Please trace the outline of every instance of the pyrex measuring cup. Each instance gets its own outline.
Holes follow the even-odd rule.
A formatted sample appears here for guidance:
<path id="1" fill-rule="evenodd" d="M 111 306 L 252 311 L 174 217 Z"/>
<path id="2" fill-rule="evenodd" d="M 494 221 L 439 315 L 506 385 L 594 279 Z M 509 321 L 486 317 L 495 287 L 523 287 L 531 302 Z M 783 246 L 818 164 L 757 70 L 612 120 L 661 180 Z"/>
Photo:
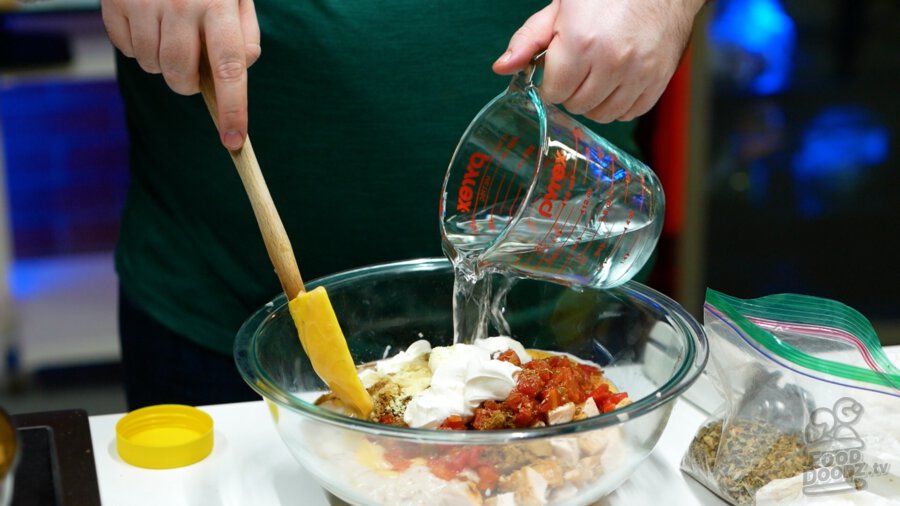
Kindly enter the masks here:
<path id="1" fill-rule="evenodd" d="M 468 276 L 478 277 L 483 271 L 506 271 L 569 285 L 612 287 L 628 281 L 647 261 L 661 233 L 664 209 L 664 194 L 658 179 L 649 167 L 593 132 L 555 106 L 542 101 L 534 76 L 540 72 L 540 56 L 523 72 L 514 77 L 508 89 L 485 106 L 467 128 L 454 153 L 445 178 L 440 207 L 443 249 L 452 262 Z"/>

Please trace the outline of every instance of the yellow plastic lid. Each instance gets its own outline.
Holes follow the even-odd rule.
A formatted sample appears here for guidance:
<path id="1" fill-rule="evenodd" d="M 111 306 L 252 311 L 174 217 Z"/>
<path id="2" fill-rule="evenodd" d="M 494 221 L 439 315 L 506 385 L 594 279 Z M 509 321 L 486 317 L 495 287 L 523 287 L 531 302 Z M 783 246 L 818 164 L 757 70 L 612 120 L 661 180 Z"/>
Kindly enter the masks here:
<path id="1" fill-rule="evenodd" d="M 191 406 L 171 404 L 165 404 L 140 408 L 125 415 L 116 423 L 116 440 L 118 453 L 125 462 L 135 466 L 153 469 L 168 469 L 186 466 L 202 460 L 209 455 L 213 447 L 213 420 L 207 413 Z"/>

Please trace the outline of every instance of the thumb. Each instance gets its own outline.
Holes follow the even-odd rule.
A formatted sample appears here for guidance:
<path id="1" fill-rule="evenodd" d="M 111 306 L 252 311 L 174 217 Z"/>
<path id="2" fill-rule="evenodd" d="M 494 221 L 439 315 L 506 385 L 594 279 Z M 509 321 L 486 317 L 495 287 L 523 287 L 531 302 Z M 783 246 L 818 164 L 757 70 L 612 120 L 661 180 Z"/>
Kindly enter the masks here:
<path id="1" fill-rule="evenodd" d="M 558 11 L 558 1 L 553 1 L 550 5 L 532 15 L 511 37 L 507 50 L 492 66 L 493 71 L 501 75 L 512 74 L 524 68 L 531 58 L 548 47 L 554 35 L 554 26 Z"/>

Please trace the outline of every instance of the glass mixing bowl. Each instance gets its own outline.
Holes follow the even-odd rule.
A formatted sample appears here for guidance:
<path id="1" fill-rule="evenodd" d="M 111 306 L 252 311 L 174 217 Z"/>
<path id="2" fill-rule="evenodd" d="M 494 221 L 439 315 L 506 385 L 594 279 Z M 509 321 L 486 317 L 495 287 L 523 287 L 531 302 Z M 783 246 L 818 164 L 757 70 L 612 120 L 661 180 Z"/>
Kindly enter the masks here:
<path id="1" fill-rule="evenodd" d="M 544 504 L 590 504 L 613 490 L 631 475 L 653 449 L 668 420 L 675 399 L 693 383 L 705 365 L 709 351 L 703 329 L 690 314 L 668 297 L 633 281 L 612 290 L 577 290 L 546 282 L 518 279 L 510 288 L 503 311 L 511 336 L 529 348 L 566 353 L 602 365 L 605 375 L 634 402 L 607 414 L 562 424 L 518 430 L 480 431 L 444 431 L 393 427 L 347 417 L 313 404 L 326 387 L 315 373 L 300 344 L 283 294 L 264 306 L 246 321 L 236 337 L 235 359 L 243 378 L 267 401 L 278 432 L 291 453 L 327 491 L 350 504 Z M 418 339 L 427 339 L 435 346 L 452 344 L 452 268 L 445 259 L 425 259 L 369 267 L 332 275 L 307 284 L 307 289 L 325 285 L 356 363 L 362 364 L 394 355 Z M 477 483 L 496 483 L 489 490 L 478 490 Z"/>

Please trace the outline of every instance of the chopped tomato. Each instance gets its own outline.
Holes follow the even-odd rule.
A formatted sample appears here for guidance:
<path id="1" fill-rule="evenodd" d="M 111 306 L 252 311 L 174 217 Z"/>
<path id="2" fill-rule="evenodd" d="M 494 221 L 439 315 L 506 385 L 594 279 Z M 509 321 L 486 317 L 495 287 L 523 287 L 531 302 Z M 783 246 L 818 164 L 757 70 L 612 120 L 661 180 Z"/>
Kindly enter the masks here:
<path id="1" fill-rule="evenodd" d="M 538 410 L 542 413 L 546 414 L 556 408 L 560 405 L 560 396 L 558 391 L 554 388 L 545 390 L 543 394 L 543 398 L 538 406 Z"/>
<path id="2" fill-rule="evenodd" d="M 467 428 L 466 421 L 462 416 L 454 415 L 447 418 L 438 428 L 440 430 L 466 430 Z"/>
<path id="3" fill-rule="evenodd" d="M 578 364 L 578 366 L 581 371 L 586 377 L 590 377 L 595 373 L 599 373 L 599 368 L 586 364 Z"/>
<path id="4" fill-rule="evenodd" d="M 462 447 L 454 448 L 429 460 L 428 465 L 434 475 L 446 480 L 450 480 L 454 478 L 464 469 L 475 469 L 480 463 L 481 447 Z"/>
<path id="5" fill-rule="evenodd" d="M 601 412 L 606 413 L 611 411 L 623 400 L 627 398 L 627 393 L 625 392 L 612 393 L 609 388 L 608 384 L 603 384 L 592 392 L 591 396 Z"/>
<path id="6" fill-rule="evenodd" d="M 478 467 L 477 472 L 479 479 L 478 488 L 483 492 L 494 489 L 497 487 L 499 480 L 499 475 L 493 466 L 487 466 L 483 465 Z"/>
<path id="7" fill-rule="evenodd" d="M 533 397 L 529 396 L 517 391 L 513 391 L 507 399 L 506 404 L 514 412 L 513 423 L 516 427 L 526 427 L 534 424 L 536 415 L 535 409 L 536 405 Z"/>
<path id="8" fill-rule="evenodd" d="M 521 362 L 517 353 L 514 350 L 510 349 L 501 353 L 497 358 L 497 360 L 509 362 L 517 366 L 521 366 Z"/>
<path id="9" fill-rule="evenodd" d="M 544 381 L 538 372 L 533 370 L 525 369 L 520 372 L 517 378 L 516 390 L 526 395 L 535 396 L 543 387 Z"/>
<path id="10" fill-rule="evenodd" d="M 590 395 L 594 399 L 596 406 L 600 407 L 603 402 L 610 394 L 609 384 L 603 383 L 594 390 Z"/>
<path id="11" fill-rule="evenodd" d="M 428 466 L 432 473 L 439 478 L 449 481 L 456 477 L 458 471 L 451 469 L 448 463 L 442 460 L 433 460 L 428 462 Z"/>
<path id="12" fill-rule="evenodd" d="M 580 363 L 559 354 L 540 359 L 534 359 L 520 366 L 521 370 L 516 377 L 516 386 L 504 401 L 485 401 L 475 410 L 473 418 L 468 421 L 449 417 L 439 428 L 458 430 L 466 428 L 481 430 L 530 427 L 539 422 L 547 422 L 547 414 L 554 409 L 569 402 L 580 404 L 591 396 L 600 411 L 609 412 L 627 396 L 625 392 L 613 393 L 605 382 L 600 368 Z M 511 349 L 499 354 L 499 359 L 518 364 L 518 357 Z"/>
<path id="13" fill-rule="evenodd" d="M 627 393 L 623 392 L 618 392 L 620 393 L 611 394 L 603 401 L 602 405 L 597 405 L 603 413 L 607 413 L 613 411 L 618 404 L 627 397 Z"/>
<path id="14" fill-rule="evenodd" d="M 621 392 L 613 394 L 610 397 L 612 401 L 616 404 L 627 398 L 627 393 L 625 392 Z"/>
<path id="15" fill-rule="evenodd" d="M 410 467 L 411 463 L 411 459 L 407 458 L 400 453 L 390 452 L 385 452 L 384 458 L 391 466 L 393 470 L 399 471 L 403 471 Z"/>

